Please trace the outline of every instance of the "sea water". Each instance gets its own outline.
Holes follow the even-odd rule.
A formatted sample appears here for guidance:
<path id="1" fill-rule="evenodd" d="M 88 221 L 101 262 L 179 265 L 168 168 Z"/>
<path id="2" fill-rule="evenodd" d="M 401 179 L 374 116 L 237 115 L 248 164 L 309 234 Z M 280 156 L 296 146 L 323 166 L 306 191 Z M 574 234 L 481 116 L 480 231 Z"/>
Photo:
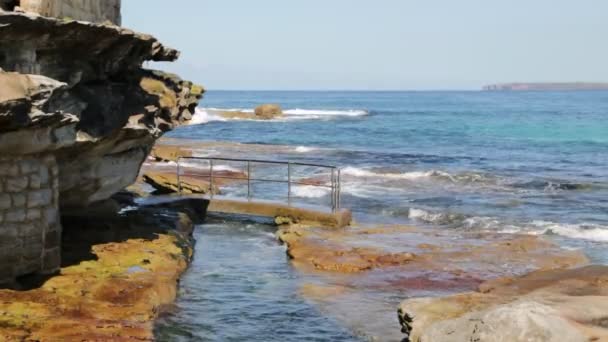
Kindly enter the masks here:
<path id="1" fill-rule="evenodd" d="M 608 113 L 608 91 L 582 92 L 209 92 L 195 115 L 196 124 L 177 129 L 168 136 L 203 141 L 230 141 L 267 146 L 253 150 L 233 151 L 229 157 L 252 157 L 339 165 L 342 173 L 342 205 L 353 210 L 357 221 L 403 223 L 449 230 L 486 231 L 543 235 L 567 248 L 583 250 L 594 263 L 608 263 Z M 227 120 L 214 114 L 218 110 L 252 111 L 255 106 L 265 103 L 282 104 L 285 115 L 274 120 Z M 231 305 L 216 288 L 202 286 L 198 277 L 211 270 L 201 266 L 190 269 L 199 276 L 185 277 L 182 291 L 203 292 L 211 300 Z M 294 195 L 302 202 L 310 203 L 329 199 L 330 193 L 315 187 L 294 188 Z M 214 230 L 213 234 L 199 233 L 202 249 L 208 239 L 227 239 L 226 250 L 239 241 L 232 238 L 233 230 Z M 253 271 L 262 272 L 271 258 L 278 258 L 278 272 L 291 272 L 283 254 L 264 257 L 261 265 L 251 264 Z M 260 301 L 260 306 L 275 305 L 278 311 L 289 312 L 290 306 L 302 304 L 295 294 L 289 302 Z M 313 308 L 292 328 L 305 330 L 319 323 Z M 234 324 L 246 330 L 265 324 L 263 320 L 235 319 Z M 299 280 L 291 275 L 275 279 L 284 289 Z M 205 320 L 214 329 L 226 328 L 217 318 Z M 284 340 L 278 334 L 259 339 L 252 333 L 249 340 Z M 243 297 L 248 296 L 236 285 L 226 281 L 226 285 Z M 193 310 L 199 302 L 182 302 L 183 310 Z M 324 332 L 336 331 L 332 327 L 315 332 L 314 337 L 323 339 Z M 218 151 L 198 151 L 202 155 L 217 155 Z M 274 242 L 268 241 L 268 249 L 277 248 Z M 324 340 L 340 339 L 328 334 Z M 192 312 L 193 322 L 201 319 Z M 231 254 L 221 262 L 230 263 Z M 261 249 L 248 256 L 254 259 Z"/>

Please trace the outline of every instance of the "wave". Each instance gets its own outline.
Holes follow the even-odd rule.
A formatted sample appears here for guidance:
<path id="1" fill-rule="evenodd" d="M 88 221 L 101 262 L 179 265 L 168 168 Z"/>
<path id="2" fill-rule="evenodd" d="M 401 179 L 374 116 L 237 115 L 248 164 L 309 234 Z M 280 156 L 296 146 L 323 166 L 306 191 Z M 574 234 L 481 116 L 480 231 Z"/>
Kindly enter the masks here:
<path id="1" fill-rule="evenodd" d="M 188 162 L 180 161 L 180 167 L 185 168 L 196 169 L 208 172 L 210 168 L 209 162 L 205 161 L 201 161 L 200 163 L 194 162 Z M 242 168 L 233 167 L 228 165 L 219 165 L 215 164 L 213 167 L 213 171 L 216 172 L 222 171 L 240 173 L 245 173 L 245 170 Z M 171 166 L 177 166 L 177 163 L 173 161 L 169 161 L 164 163 Z"/>
<path id="2" fill-rule="evenodd" d="M 439 179 L 456 183 L 474 183 L 481 182 L 483 183 L 492 182 L 492 177 L 484 174 L 472 172 L 467 172 L 456 174 L 451 174 L 447 172 L 438 170 L 422 171 L 413 171 L 400 173 L 396 172 L 378 172 L 368 169 L 353 167 L 347 167 L 341 170 L 342 174 L 355 177 L 368 178 L 400 179 L 405 180 L 438 179 Z"/>
<path id="3" fill-rule="evenodd" d="M 192 119 L 189 121 L 188 125 L 195 125 L 206 124 L 212 121 L 226 121 L 226 119 L 218 115 L 213 114 L 206 110 L 206 109 L 196 107 L 194 115 L 193 113 Z"/>
<path id="4" fill-rule="evenodd" d="M 525 182 L 515 183 L 510 186 L 521 189 L 526 189 L 541 190 L 546 192 L 567 191 L 584 191 L 591 190 L 597 186 L 596 184 L 586 183 L 578 183 L 565 181 L 553 180 L 546 181 L 544 180 L 534 180 Z"/>
<path id="5" fill-rule="evenodd" d="M 282 117 L 270 120 L 259 120 L 248 117 L 248 114 L 252 114 L 256 111 L 250 108 L 231 108 L 197 107 L 189 125 L 194 125 L 205 124 L 214 121 L 272 121 L 276 122 L 293 120 L 314 119 L 325 119 L 335 117 L 356 117 L 369 115 L 369 111 L 352 109 L 348 110 L 335 110 L 313 109 L 288 109 L 283 111 L 284 116 Z M 223 115 L 220 113 L 244 113 L 243 117 L 227 115 Z"/>
<path id="6" fill-rule="evenodd" d="M 589 240 L 603 242 L 608 242 L 608 227 L 597 224 L 584 223 L 580 224 L 575 224 L 559 223 L 544 221 L 534 221 L 529 225 L 535 228 L 535 231 L 529 233 L 544 235 L 557 235 L 575 239 Z"/>
<path id="7" fill-rule="evenodd" d="M 443 225 L 452 224 L 455 222 L 462 222 L 466 218 L 463 214 L 441 213 L 433 213 L 420 209 L 410 208 L 409 210 L 408 217 L 411 219 L 428 223 L 438 224 Z"/>
<path id="8" fill-rule="evenodd" d="M 317 150 L 317 148 L 304 146 L 298 146 L 295 148 L 295 152 L 300 153 L 307 153 L 312 152 Z"/>
<path id="9" fill-rule="evenodd" d="M 445 172 L 438 171 L 434 170 L 428 171 L 416 171 L 401 173 L 390 173 L 376 172 L 366 169 L 354 167 L 347 167 L 341 170 L 342 175 L 347 175 L 356 177 L 373 178 L 405 179 L 413 180 L 423 178 L 427 178 L 435 176 L 441 176 L 451 178 L 451 175 Z"/>
<path id="10" fill-rule="evenodd" d="M 608 226 L 590 223 L 559 223 L 548 221 L 537 220 L 530 222 L 514 222 L 504 221 L 498 218 L 481 216 L 467 216 L 463 214 L 453 213 L 432 212 L 420 209 L 410 208 L 409 210 L 408 217 L 413 220 L 436 225 L 451 226 L 455 228 L 485 232 L 495 232 L 507 234 L 550 235 L 555 235 L 573 239 L 586 240 L 600 242 L 608 242 Z"/>
<path id="11" fill-rule="evenodd" d="M 311 109 L 289 109 L 282 112 L 289 116 L 352 116 L 354 117 L 359 116 L 364 116 L 369 115 L 369 112 L 365 110 L 333 110 Z"/>
<path id="12" fill-rule="evenodd" d="M 301 186 L 296 186 L 292 188 L 292 193 L 295 197 L 306 198 L 320 198 L 329 195 L 331 191 L 328 189 L 314 186 L 300 185 Z"/>

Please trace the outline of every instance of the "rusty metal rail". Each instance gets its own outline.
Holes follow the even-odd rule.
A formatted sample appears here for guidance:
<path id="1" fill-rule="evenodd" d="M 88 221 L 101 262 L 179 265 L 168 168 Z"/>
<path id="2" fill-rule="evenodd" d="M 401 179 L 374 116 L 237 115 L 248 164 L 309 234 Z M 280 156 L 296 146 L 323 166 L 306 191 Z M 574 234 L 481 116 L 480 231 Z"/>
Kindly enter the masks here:
<path id="1" fill-rule="evenodd" d="M 222 158 L 200 157 L 180 157 L 177 161 L 177 176 L 178 188 L 180 195 L 182 192 L 181 180 L 182 172 L 182 160 L 199 160 L 208 162 L 208 174 L 210 189 L 214 187 L 215 180 L 220 179 L 247 181 L 247 200 L 254 198 L 254 193 L 252 183 L 256 182 L 267 183 L 280 183 L 287 184 L 287 197 L 288 205 L 291 206 L 293 197 L 292 189 L 292 185 L 299 185 L 330 189 L 331 193 L 331 209 L 335 212 L 339 210 L 341 206 L 341 172 L 339 168 L 335 166 L 318 164 L 266 160 L 248 159 Z M 310 167 L 329 170 L 330 185 L 306 182 L 294 180 L 293 175 L 293 168 L 297 166 Z M 252 173 L 254 164 L 277 165 L 286 167 L 287 175 L 287 180 L 270 179 L 262 178 L 252 178 Z M 214 167 L 219 162 L 243 163 L 243 171 L 247 177 L 237 177 L 214 175 Z M 213 191 L 210 191 L 210 197 L 213 198 Z"/>

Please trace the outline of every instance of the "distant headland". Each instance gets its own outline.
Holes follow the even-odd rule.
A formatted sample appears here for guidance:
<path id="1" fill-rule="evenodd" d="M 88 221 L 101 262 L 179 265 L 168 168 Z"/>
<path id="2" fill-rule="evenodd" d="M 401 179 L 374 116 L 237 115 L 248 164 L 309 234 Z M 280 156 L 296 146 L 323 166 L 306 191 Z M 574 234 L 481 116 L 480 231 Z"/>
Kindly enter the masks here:
<path id="1" fill-rule="evenodd" d="M 561 91 L 584 90 L 608 90 L 608 83 L 573 82 L 566 82 L 562 83 L 506 83 L 487 85 L 483 87 L 483 91 Z"/>

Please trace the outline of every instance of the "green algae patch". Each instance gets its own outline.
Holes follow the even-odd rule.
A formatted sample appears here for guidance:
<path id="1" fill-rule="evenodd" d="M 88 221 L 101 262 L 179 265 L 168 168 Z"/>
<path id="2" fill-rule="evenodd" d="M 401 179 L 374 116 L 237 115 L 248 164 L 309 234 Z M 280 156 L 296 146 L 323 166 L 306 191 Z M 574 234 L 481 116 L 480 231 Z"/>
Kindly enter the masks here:
<path id="1" fill-rule="evenodd" d="M 88 261 L 62 269 L 61 274 L 47 281 L 41 288 L 24 292 L 5 290 L 0 291 L 0 340 L 7 341 L 35 340 L 42 341 L 97 340 L 127 341 L 136 340 L 153 340 L 153 322 L 162 308 L 175 300 L 178 278 L 187 267 L 192 254 L 192 241 L 175 234 L 158 236 L 155 240 L 131 240 L 94 246 L 93 253 L 98 257 L 98 261 Z"/>
<path id="2" fill-rule="evenodd" d="M 190 89 L 190 93 L 194 95 L 202 95 L 206 92 L 205 91 L 204 87 L 196 84 L 193 84 L 191 88 Z"/>
<path id="3" fill-rule="evenodd" d="M 145 77 L 141 79 L 140 84 L 141 88 L 145 90 L 149 94 L 158 96 L 159 100 L 159 103 L 162 108 L 173 108 L 177 106 L 177 96 L 175 92 L 167 87 L 165 83 L 159 80 L 151 78 Z"/>

